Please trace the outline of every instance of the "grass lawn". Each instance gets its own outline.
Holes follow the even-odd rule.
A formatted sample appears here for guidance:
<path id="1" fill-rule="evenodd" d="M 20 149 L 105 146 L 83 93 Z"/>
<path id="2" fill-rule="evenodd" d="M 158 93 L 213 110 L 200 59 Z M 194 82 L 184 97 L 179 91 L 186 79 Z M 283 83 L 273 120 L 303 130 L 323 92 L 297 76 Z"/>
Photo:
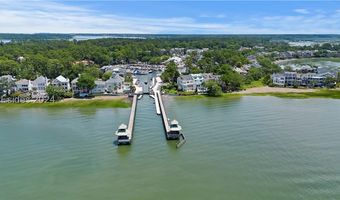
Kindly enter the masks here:
<path id="1" fill-rule="evenodd" d="M 264 87 L 265 85 L 263 83 L 263 79 L 259 79 L 261 80 L 251 82 L 250 84 L 242 85 L 241 88 L 243 90 L 251 88 L 260 87 Z"/>
<path id="2" fill-rule="evenodd" d="M 56 102 L 36 103 L 2 103 L 0 104 L 0 108 L 12 108 L 10 107 L 19 108 L 126 108 L 130 107 L 130 103 L 127 101 L 123 99 L 116 99 L 112 100 L 78 100 L 66 101 Z"/>

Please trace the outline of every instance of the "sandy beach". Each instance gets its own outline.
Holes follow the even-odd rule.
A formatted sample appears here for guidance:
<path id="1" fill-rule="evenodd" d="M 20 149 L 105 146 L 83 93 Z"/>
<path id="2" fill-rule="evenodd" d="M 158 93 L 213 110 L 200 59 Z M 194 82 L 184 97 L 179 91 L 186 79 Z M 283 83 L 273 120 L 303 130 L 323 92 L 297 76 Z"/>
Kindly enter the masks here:
<path id="1" fill-rule="evenodd" d="M 314 89 L 300 89 L 292 88 L 288 88 L 270 87 L 267 86 L 263 87 L 251 88 L 243 91 L 235 92 L 235 94 L 255 94 L 272 93 L 297 93 L 314 92 L 318 90 Z"/>

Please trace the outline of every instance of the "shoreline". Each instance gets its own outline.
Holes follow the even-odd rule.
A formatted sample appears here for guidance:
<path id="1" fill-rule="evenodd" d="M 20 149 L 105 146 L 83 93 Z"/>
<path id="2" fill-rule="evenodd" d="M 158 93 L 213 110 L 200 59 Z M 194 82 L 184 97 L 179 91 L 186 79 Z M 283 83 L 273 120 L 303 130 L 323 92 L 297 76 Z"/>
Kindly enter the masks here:
<path id="1" fill-rule="evenodd" d="M 242 91 L 232 92 L 232 94 L 257 94 L 274 93 L 307 93 L 316 92 L 320 90 L 320 89 L 299 88 L 295 88 L 277 87 L 273 87 L 266 86 L 262 87 L 256 87 L 247 89 Z"/>
<path id="2" fill-rule="evenodd" d="M 218 97 L 210 97 L 206 95 L 202 95 L 180 96 L 177 97 L 181 98 L 233 98 L 245 96 L 270 96 L 282 98 L 302 99 L 311 98 L 323 98 L 340 99 L 340 89 L 306 89 L 286 88 L 282 88 L 270 87 L 266 86 L 264 87 L 260 87 L 250 88 L 246 90 L 229 93 L 223 93 L 222 96 Z"/>
<path id="3" fill-rule="evenodd" d="M 286 88 L 270 87 L 266 86 L 264 87 L 257 87 L 246 89 L 246 90 L 229 93 L 224 93 L 219 97 L 210 97 L 206 95 L 184 95 L 186 96 L 175 95 L 178 98 L 186 98 L 190 99 L 205 98 L 238 98 L 244 96 L 270 96 L 282 98 L 302 99 L 311 98 L 323 98 L 340 99 L 340 89 L 311 89 L 299 88 L 301 89 L 293 88 Z M 56 102 L 43 102 L 45 103 L 38 102 L 16 103 L 0 103 L 0 108 L 129 108 L 131 105 L 128 96 L 124 95 L 125 96 L 97 96 L 93 98 L 89 99 L 78 99 L 74 98 L 64 99 L 60 101 Z M 173 95 L 165 94 L 168 96 L 173 96 Z"/>

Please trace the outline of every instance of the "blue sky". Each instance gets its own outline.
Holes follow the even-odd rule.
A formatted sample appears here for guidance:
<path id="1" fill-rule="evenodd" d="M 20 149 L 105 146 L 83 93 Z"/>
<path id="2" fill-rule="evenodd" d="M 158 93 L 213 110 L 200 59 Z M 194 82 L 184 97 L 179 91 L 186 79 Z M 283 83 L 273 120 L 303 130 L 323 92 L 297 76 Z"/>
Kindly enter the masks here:
<path id="1" fill-rule="evenodd" d="M 48 0 L 18 0 L 14 2 L 10 0 L 0 0 L 0 33 L 30 33 L 45 32 L 68 33 L 137 33 L 164 34 L 168 33 L 181 34 L 288 34 L 294 33 L 299 34 L 340 34 L 340 1 L 334 1 L 213 1 L 107 1 L 92 1 L 80 0 L 76 1 Z"/>

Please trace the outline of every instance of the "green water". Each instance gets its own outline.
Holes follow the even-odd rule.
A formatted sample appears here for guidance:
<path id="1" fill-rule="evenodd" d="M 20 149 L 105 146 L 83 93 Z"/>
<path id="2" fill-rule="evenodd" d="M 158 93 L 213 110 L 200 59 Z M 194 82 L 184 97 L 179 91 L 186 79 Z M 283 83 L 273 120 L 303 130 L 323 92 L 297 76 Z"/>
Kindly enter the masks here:
<path id="1" fill-rule="evenodd" d="M 0 109 L 0 200 L 36 200 L 41 199 L 88 200 L 117 199 L 140 200 L 201 199 L 262 200 L 311 200 L 340 199 L 340 101 L 328 99 L 307 99 L 299 100 L 270 97 L 244 97 L 233 99 L 181 99 L 170 97 L 164 98 L 170 119 L 174 117 L 182 124 L 187 142 L 181 149 L 176 150 L 175 142 L 166 142 L 160 116 L 156 116 L 154 105 L 149 97 L 144 96 L 138 105 L 133 146 L 118 147 L 113 145 L 112 134 L 119 124 L 128 120 L 129 109 Z"/>

